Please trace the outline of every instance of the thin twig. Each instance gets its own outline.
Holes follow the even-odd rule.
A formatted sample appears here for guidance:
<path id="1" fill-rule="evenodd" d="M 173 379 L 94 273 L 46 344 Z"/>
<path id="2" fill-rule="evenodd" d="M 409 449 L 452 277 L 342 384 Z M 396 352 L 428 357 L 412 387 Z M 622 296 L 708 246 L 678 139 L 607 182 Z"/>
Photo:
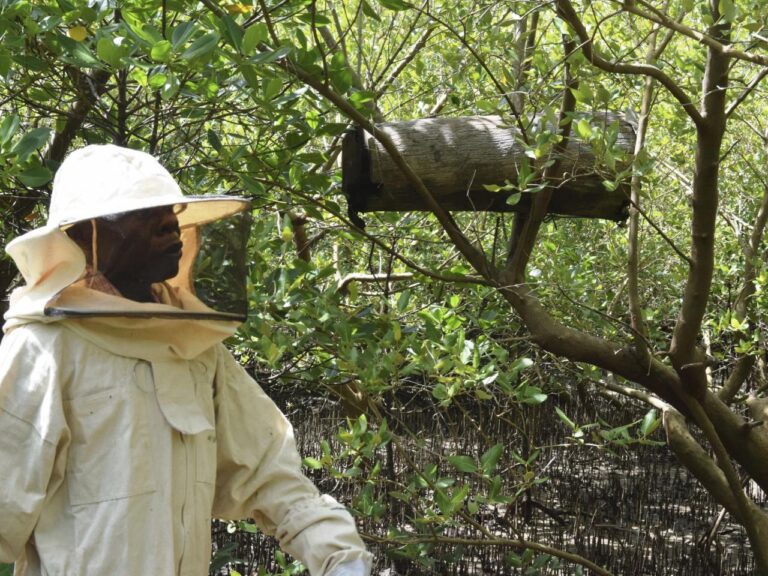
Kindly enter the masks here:
<path id="1" fill-rule="evenodd" d="M 383 537 L 368 533 L 360 533 L 364 539 L 379 544 L 387 544 L 395 546 L 402 546 L 406 544 L 449 544 L 465 546 L 495 546 L 519 549 L 529 549 L 563 559 L 585 567 L 600 576 L 611 576 L 610 572 L 580 555 L 568 552 L 538 543 L 529 541 L 498 538 L 475 539 L 443 536 L 419 536 L 413 537 L 409 536 L 401 540 L 389 537 Z"/>
<path id="2" fill-rule="evenodd" d="M 693 261 L 678 248 L 674 243 L 653 221 L 637 204 L 633 204 L 630 199 L 630 203 L 659 234 L 675 252 L 678 256 L 686 262 L 689 266 L 693 266 Z"/>

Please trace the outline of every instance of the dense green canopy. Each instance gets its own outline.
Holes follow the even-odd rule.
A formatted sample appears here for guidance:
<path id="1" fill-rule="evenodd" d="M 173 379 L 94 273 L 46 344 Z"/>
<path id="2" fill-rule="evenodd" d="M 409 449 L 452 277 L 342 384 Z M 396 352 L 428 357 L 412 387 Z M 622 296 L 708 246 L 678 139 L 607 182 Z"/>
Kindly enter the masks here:
<path id="1" fill-rule="evenodd" d="M 189 192 L 246 195 L 256 204 L 251 246 L 251 316 L 231 345 L 267 385 L 308 397 L 340 400 L 351 418 L 304 464 L 350 487 L 350 502 L 372 540 L 424 567 L 457 534 L 470 546 L 502 546 L 511 567 L 551 561 L 588 567 L 590 559 L 524 540 L 527 532 L 503 540 L 484 520 L 490 512 L 514 507 L 548 476 L 525 419 L 538 412 L 559 415 L 560 441 L 574 449 L 620 450 L 663 442 L 735 523 L 745 528 L 759 572 L 768 575 L 768 516 L 742 487 L 751 483 L 768 491 L 768 434 L 765 430 L 766 251 L 763 239 L 768 210 L 768 130 L 765 77 L 768 73 L 768 17 L 762 0 L 554 0 L 550 1 L 384 0 L 258 0 L 242 2 L 168 0 L 0 1 L 0 238 L 3 243 L 44 221 L 52 176 L 68 151 L 87 143 L 112 142 L 153 152 Z M 528 213 L 445 212 L 374 124 L 399 120 L 496 114 L 517 131 L 521 154 L 516 181 L 488 182 L 488 189 L 530 202 Z M 365 127 L 391 155 L 432 212 L 364 213 L 364 230 L 350 217 L 341 191 L 340 142 L 354 124 Z M 590 147 L 606 191 L 623 186 L 632 193 L 628 225 L 589 219 L 549 218 L 546 208 L 553 189 L 569 177 L 557 158 L 570 139 Z M 429 451 L 401 416 L 415 406 L 440 419 L 461 414 L 456 437 Z M 626 407 L 625 420 L 605 411 L 578 422 L 568 399 L 585 392 L 596 403 L 606 397 Z M 617 143 L 618 126 L 597 121 L 607 112 L 628 118 L 637 136 L 631 155 Z M 17 281 L 11 261 L 1 259 L 0 292 L 8 292 Z M 525 437 L 525 451 L 510 444 L 500 428 Z M 471 446 L 455 440 L 469 428 L 480 431 Z M 399 521 L 386 513 L 403 506 Z"/>

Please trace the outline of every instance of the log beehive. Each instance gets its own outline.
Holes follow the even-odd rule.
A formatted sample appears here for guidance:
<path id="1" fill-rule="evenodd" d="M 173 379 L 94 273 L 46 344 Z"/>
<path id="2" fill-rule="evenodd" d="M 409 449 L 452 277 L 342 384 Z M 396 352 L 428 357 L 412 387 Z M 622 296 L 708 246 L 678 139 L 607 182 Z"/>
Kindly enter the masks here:
<path id="1" fill-rule="evenodd" d="M 455 118 L 433 118 L 378 124 L 377 128 L 389 136 L 402 156 L 442 207 L 450 211 L 525 212 L 530 205 L 532 193 L 523 193 L 519 202 L 511 206 L 506 199 L 517 190 L 491 192 L 485 186 L 518 182 L 519 166 L 528 160 L 525 146 L 518 130 L 504 123 L 499 116 L 472 116 Z M 610 170 L 601 164 L 591 145 L 572 136 L 559 162 L 557 180 L 549 180 L 554 192 L 547 212 L 557 215 L 622 221 L 628 216 L 628 182 L 621 182 L 610 191 L 603 182 L 615 179 L 617 169 L 627 167 L 634 144 L 635 132 L 630 123 L 613 114 L 601 114 L 589 117 L 588 121 L 594 130 L 614 129 L 613 148 L 623 151 L 624 163 Z M 383 147 L 372 135 L 358 127 L 345 134 L 342 153 L 343 191 L 348 200 L 351 214 L 379 211 L 420 211 L 428 209 L 421 197 Z"/>

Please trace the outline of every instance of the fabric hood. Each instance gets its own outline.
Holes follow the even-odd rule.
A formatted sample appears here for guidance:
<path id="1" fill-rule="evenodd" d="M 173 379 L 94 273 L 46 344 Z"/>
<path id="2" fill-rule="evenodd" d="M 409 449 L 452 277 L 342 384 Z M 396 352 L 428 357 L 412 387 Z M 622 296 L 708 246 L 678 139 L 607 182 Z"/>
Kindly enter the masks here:
<path id="1" fill-rule="evenodd" d="M 219 233 L 219 240 L 236 239 L 244 251 L 250 220 L 250 202 L 242 198 L 227 196 L 185 196 L 171 174 L 153 157 L 147 153 L 112 145 L 90 145 L 71 153 L 61 165 L 54 180 L 47 224 L 16 238 L 7 245 L 6 250 L 18 267 L 26 285 L 12 291 L 4 331 L 29 322 L 53 322 L 67 318 L 108 317 L 171 318 L 219 321 L 232 325 L 223 331 L 231 334 L 244 318 L 244 313 L 222 313 L 208 306 L 195 292 L 195 256 L 200 254 L 205 228 L 230 219 L 240 219 L 236 235 L 231 226 L 226 233 Z M 66 229 L 80 222 L 165 206 L 174 207 L 184 246 L 178 274 L 156 290 L 158 301 L 151 303 L 137 302 L 120 297 L 109 296 L 82 284 L 86 270 L 86 258 L 82 248 L 66 234 Z M 223 336 L 221 326 L 213 331 L 218 342 Z M 228 253 L 218 259 L 230 263 L 232 254 Z M 243 274 L 242 286 L 246 280 L 244 264 L 237 270 Z"/>

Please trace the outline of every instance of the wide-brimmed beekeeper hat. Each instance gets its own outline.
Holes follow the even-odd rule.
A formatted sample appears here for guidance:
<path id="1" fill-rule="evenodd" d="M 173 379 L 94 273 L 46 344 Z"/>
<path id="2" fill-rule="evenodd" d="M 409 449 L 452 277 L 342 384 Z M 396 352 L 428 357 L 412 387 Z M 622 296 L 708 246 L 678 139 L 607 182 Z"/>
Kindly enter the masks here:
<path id="1" fill-rule="evenodd" d="M 59 168 L 54 179 L 47 224 L 16 238 L 6 246 L 6 251 L 14 260 L 26 283 L 11 295 L 10 308 L 5 318 L 43 315 L 46 303 L 63 289 L 79 279 L 84 273 L 86 264 L 83 252 L 63 231 L 78 222 L 107 217 L 136 210 L 166 206 L 178 207 L 177 216 L 181 230 L 222 219 L 249 209 L 250 203 L 247 199 L 230 196 L 212 195 L 185 195 L 172 175 L 151 154 L 113 145 L 90 145 L 70 153 Z"/>
<path id="2" fill-rule="evenodd" d="M 61 165 L 55 176 L 49 212 L 48 226 L 66 227 L 77 222 L 140 209 L 180 204 L 185 205 L 185 209 L 178 214 L 180 227 L 217 220 L 247 208 L 248 201 L 238 197 L 203 195 L 184 195 L 175 179 L 153 156 L 144 152 L 112 145 L 91 145 L 72 152 Z"/>

